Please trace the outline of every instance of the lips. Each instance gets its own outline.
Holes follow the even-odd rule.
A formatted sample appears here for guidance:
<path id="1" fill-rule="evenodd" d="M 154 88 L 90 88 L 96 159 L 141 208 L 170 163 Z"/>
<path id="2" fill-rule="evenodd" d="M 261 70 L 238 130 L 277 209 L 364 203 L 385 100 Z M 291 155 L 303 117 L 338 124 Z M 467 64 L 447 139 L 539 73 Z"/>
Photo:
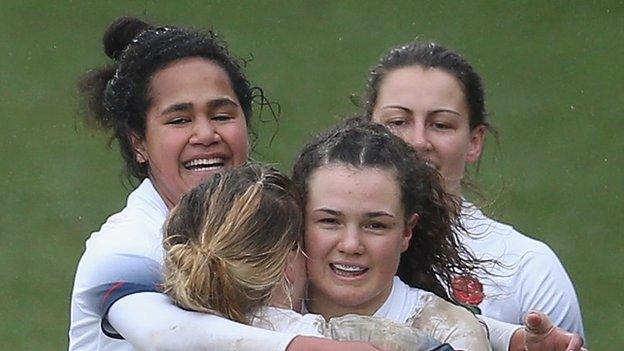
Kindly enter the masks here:
<path id="1" fill-rule="evenodd" d="M 329 266 L 333 273 L 341 277 L 349 278 L 354 277 L 358 277 L 368 272 L 369 268 L 358 265 L 341 263 L 330 263 Z"/>
<path id="2" fill-rule="evenodd" d="M 198 172 L 219 170 L 223 168 L 225 164 L 225 160 L 220 157 L 214 157 L 210 158 L 198 158 L 188 161 L 183 164 L 186 169 L 190 171 Z"/>

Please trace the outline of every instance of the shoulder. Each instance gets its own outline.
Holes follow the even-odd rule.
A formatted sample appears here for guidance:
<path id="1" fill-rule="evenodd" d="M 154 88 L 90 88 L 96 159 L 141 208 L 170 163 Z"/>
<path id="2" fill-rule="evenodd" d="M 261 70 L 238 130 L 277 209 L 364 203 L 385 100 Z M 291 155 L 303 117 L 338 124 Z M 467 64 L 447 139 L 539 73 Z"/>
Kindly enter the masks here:
<path id="1" fill-rule="evenodd" d="M 559 260 L 552 249 L 545 243 L 521 233 L 511 225 L 492 219 L 484 215 L 481 210 L 469 203 L 464 202 L 461 218 L 462 223 L 467 233 L 461 236 L 462 242 L 472 250 L 479 258 L 508 260 L 513 259 L 514 263 L 521 261 L 525 261 L 529 258 L 537 256 L 544 260 L 558 263 Z"/>
<path id="2" fill-rule="evenodd" d="M 414 320 L 413 326 L 423 330 L 429 331 L 431 335 L 442 342 L 446 342 L 455 348 L 469 350 L 489 350 L 490 347 L 486 332 L 484 327 L 470 311 L 460 306 L 451 303 L 435 295 L 432 294 L 427 296 L 427 300 L 420 313 Z"/>
<path id="3" fill-rule="evenodd" d="M 162 238 L 162 227 L 169 211 L 162 200 L 149 181 L 145 180 L 128 197 L 126 207 L 119 212 L 110 216 L 98 231 L 94 232 L 87 241 L 85 254 L 90 253 L 92 248 L 98 253 L 104 253 L 108 251 L 114 252 L 118 250 L 132 252 L 154 249 L 154 245 L 160 246 L 160 242 Z"/>
<path id="4" fill-rule="evenodd" d="M 158 196 L 149 183 L 144 182 L 129 195 L 127 206 L 121 211 L 109 217 L 99 230 L 93 233 L 86 243 L 86 248 L 77 266 L 72 297 L 72 303 L 85 310 L 94 309 L 98 310 L 105 308 L 101 301 L 111 298 L 111 292 L 122 293 L 127 289 L 134 291 L 138 289 L 153 290 L 155 285 L 161 281 L 161 267 L 163 258 L 162 239 L 162 226 L 166 217 L 166 208 L 158 207 L 158 200 L 153 197 Z"/>
<path id="5" fill-rule="evenodd" d="M 555 324 L 576 332 L 582 332 L 582 325 L 579 306 L 574 287 L 561 261 L 552 249 L 545 243 L 522 234 L 510 225 L 496 221 L 487 217 L 473 206 L 467 212 L 466 207 L 462 213 L 462 221 L 470 235 L 462 235 L 462 242 L 473 251 L 477 258 L 492 259 L 496 262 L 489 270 L 493 274 L 490 278 L 497 286 L 506 288 L 505 293 L 514 293 L 514 299 L 519 305 L 520 310 L 525 313 L 532 309 L 537 309 L 543 311 L 549 315 Z"/>

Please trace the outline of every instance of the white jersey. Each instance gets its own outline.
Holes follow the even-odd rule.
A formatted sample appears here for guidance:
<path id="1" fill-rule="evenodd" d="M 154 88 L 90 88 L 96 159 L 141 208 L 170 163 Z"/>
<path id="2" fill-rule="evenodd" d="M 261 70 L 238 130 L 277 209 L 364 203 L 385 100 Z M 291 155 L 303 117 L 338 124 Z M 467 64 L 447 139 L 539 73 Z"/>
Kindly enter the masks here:
<path id="1" fill-rule="evenodd" d="M 491 350 L 486 332 L 483 327 L 473 314 L 464 308 L 450 303 L 430 292 L 408 286 L 395 276 L 391 293 L 389 297 L 373 316 L 383 318 L 411 326 L 423 331 L 437 340 L 452 345 L 455 349 L 468 350 Z"/>
<path id="2" fill-rule="evenodd" d="M 579 304 L 574 288 L 564 268 L 554 252 L 545 244 L 520 233 L 510 226 L 490 219 L 471 203 L 464 202 L 461 221 L 469 235 L 460 235 L 461 242 L 470 249 L 478 259 L 496 260 L 499 264 L 486 264 L 491 275 L 480 279 L 485 297 L 478 306 L 484 316 L 515 324 L 523 324 L 523 318 L 531 310 L 540 310 L 547 314 L 556 325 L 566 330 L 583 335 L 583 327 Z"/>
<path id="3" fill-rule="evenodd" d="M 311 336 L 326 337 L 341 341 L 358 341 L 369 342 L 382 349 L 390 351 L 409 351 L 430 350 L 442 344 L 423 331 L 417 329 L 398 322 L 376 317 L 349 314 L 344 316 L 332 318 L 328 322 L 320 315 L 308 313 L 304 315 L 292 310 L 273 307 L 262 307 L 251 320 L 253 325 L 265 329 Z"/>
<path id="4" fill-rule="evenodd" d="M 171 307 L 169 300 L 165 296 L 161 299 L 149 296 L 150 302 L 140 306 L 138 300 L 138 292 L 157 292 L 162 279 L 162 270 L 164 255 L 162 244 L 162 228 L 169 211 L 150 181 L 146 179 L 129 195 L 126 207 L 120 212 L 109 217 L 98 232 L 94 232 L 86 243 L 86 247 L 77 269 L 71 301 L 71 323 L 69 333 L 69 350 L 100 351 L 108 350 L 123 351 L 136 350 L 133 346 L 125 340 L 107 323 L 104 317 L 111 306 L 118 299 L 131 295 L 134 307 L 123 311 L 132 315 L 134 320 L 153 307 Z M 243 351 L 284 350 L 293 338 L 292 334 L 280 334 L 242 325 L 214 316 L 196 314 L 178 309 L 170 309 L 166 317 L 171 325 L 180 325 L 179 320 L 189 320 L 189 316 L 202 323 L 193 323 L 202 327 L 203 333 L 195 333 L 191 328 L 187 328 L 190 334 L 204 337 L 201 343 L 219 350 L 237 349 Z M 163 321 L 142 320 L 139 324 L 143 327 Z M 240 340 L 243 334 L 248 343 Z M 191 339 L 185 335 L 185 341 Z M 142 336 L 141 340 L 150 339 Z M 165 324 L 165 332 L 169 331 Z"/>

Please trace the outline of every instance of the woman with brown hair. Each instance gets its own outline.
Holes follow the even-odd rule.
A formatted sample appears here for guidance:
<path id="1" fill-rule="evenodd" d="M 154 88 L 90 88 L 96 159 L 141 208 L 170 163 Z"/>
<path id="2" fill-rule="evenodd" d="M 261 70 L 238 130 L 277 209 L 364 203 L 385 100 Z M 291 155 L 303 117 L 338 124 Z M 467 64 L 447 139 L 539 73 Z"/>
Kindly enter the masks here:
<path id="1" fill-rule="evenodd" d="M 459 228 L 459 238 L 477 258 L 497 262 L 487 267 L 490 272 L 485 278 L 456 274 L 449 290 L 457 300 L 480 310 L 483 315 L 509 323 L 520 324 L 531 311 L 540 310 L 547 314 L 557 326 L 583 336 L 583 326 L 580 308 L 574 287 L 566 271 L 554 252 L 544 243 L 524 235 L 508 225 L 489 218 L 476 206 L 462 196 L 470 187 L 466 167 L 478 162 L 482 153 L 486 136 L 492 129 L 486 110 L 482 79 L 469 62 L 459 54 L 436 43 L 416 41 L 395 47 L 388 51 L 369 72 L 366 102 L 366 119 L 384 125 L 420 152 L 431 167 L 441 173 L 446 191 L 457 196 L 462 209 L 460 217 L 463 228 Z"/>
<path id="2" fill-rule="evenodd" d="M 238 322 L 278 331 L 348 340 L 367 341 L 388 351 L 444 349 L 442 345 L 422 331 L 378 318 L 350 315 L 325 321 L 320 315 L 300 314 L 306 286 L 305 255 L 301 250 L 303 229 L 302 207 L 299 192 L 292 181 L 275 169 L 257 164 L 249 164 L 220 173 L 187 193 L 171 211 L 164 229 L 165 271 L 164 290 L 178 306 L 188 310 L 219 315 Z"/>

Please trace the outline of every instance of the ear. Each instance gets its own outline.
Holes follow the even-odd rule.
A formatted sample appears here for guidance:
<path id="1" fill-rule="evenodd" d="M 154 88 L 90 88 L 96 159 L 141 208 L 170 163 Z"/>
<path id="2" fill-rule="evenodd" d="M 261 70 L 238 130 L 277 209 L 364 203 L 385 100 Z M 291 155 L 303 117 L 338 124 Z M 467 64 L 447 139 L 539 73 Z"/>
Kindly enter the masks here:
<path id="1" fill-rule="evenodd" d="M 148 162 L 149 158 L 148 157 L 148 153 L 147 153 L 144 139 L 139 137 L 134 133 L 132 133 L 130 137 L 131 138 L 132 146 L 134 150 L 134 153 L 136 161 L 141 164 Z"/>
<path id="2" fill-rule="evenodd" d="M 405 252 L 408 248 L 413 234 L 413 230 L 418 222 L 419 218 L 419 214 L 415 213 L 411 215 L 406 224 L 402 238 L 401 247 L 401 252 Z"/>
<path id="3" fill-rule="evenodd" d="M 470 133 L 470 141 L 467 155 L 466 156 L 466 162 L 471 163 L 477 162 L 480 158 L 483 148 L 487 131 L 487 127 L 484 125 L 479 125 L 473 129 Z"/>
<path id="4" fill-rule="evenodd" d="M 291 282 L 295 281 L 296 277 L 295 272 L 295 268 L 297 251 L 296 250 L 292 250 L 288 253 L 287 257 L 286 264 L 284 268 L 284 274 L 287 281 Z"/>

